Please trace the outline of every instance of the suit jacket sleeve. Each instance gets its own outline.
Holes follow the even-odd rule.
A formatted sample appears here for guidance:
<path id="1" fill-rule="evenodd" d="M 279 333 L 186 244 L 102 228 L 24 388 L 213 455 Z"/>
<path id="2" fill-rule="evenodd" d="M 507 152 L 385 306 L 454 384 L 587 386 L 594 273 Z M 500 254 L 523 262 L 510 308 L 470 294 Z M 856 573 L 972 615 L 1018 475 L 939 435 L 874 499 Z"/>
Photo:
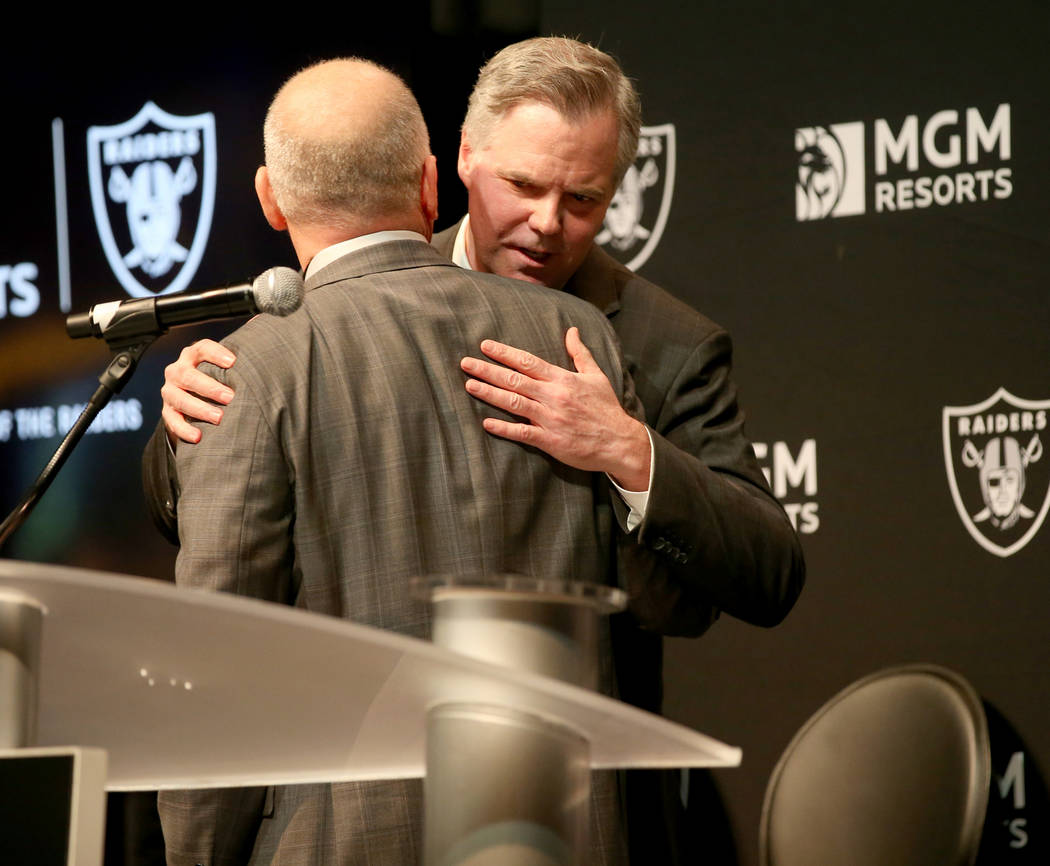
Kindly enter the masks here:
<path id="1" fill-rule="evenodd" d="M 177 584 L 225 591 L 276 602 L 294 603 L 292 526 L 294 521 L 293 483 L 275 425 L 281 413 L 259 403 L 259 390 L 250 384 L 251 367 L 246 358 L 229 371 L 208 365 L 204 372 L 229 385 L 238 396 L 224 411 L 222 425 L 204 430 L 199 444 L 177 450 L 176 463 L 181 491 L 177 507 L 180 548 L 175 567 Z"/>
<path id="2" fill-rule="evenodd" d="M 237 399 L 225 409 L 222 425 L 205 430 L 198 444 L 177 450 L 176 463 L 181 489 L 177 507 L 180 549 L 176 562 L 176 584 L 225 591 L 272 601 L 291 602 L 293 595 L 293 488 L 272 419 L 257 398 L 257 392 L 243 377 L 251 367 L 243 357 L 236 372 L 210 367 L 204 371 L 236 389 Z M 265 789 L 163 791 L 158 802 L 169 862 L 174 865 L 232 866 L 248 862 L 263 813 Z"/>
<path id="3" fill-rule="evenodd" d="M 624 267 L 595 246 L 565 288 L 606 312 L 619 339 L 653 438 L 653 481 L 644 520 L 635 532 L 618 538 L 617 578 L 629 595 L 632 614 L 644 628 L 665 634 L 696 635 L 703 632 L 723 610 L 744 621 L 766 626 L 778 623 L 791 608 L 803 585 L 805 572 L 801 546 L 785 512 L 770 491 L 744 432 L 744 418 L 731 377 L 732 345 L 728 332 L 661 288 Z"/>
<path id="4" fill-rule="evenodd" d="M 268 788 L 229 788 L 219 789 L 161 791 L 158 796 L 158 808 L 165 840 L 167 866 L 242 866 L 250 861 L 259 825 L 265 813 Z"/>
<path id="5" fill-rule="evenodd" d="M 142 456 L 142 471 L 144 496 L 148 512 L 154 524 L 165 538 L 173 544 L 178 544 L 178 531 L 176 506 L 179 498 L 179 488 L 172 450 L 169 446 L 162 421 L 158 421 L 157 426 L 147 444 Z"/>
<path id="6" fill-rule="evenodd" d="M 786 515 L 769 490 L 743 432 L 743 418 L 730 377 L 731 345 L 728 334 L 720 328 L 703 339 L 674 376 L 660 410 L 649 420 L 653 434 L 653 483 L 646 515 L 636 535 L 620 539 L 620 578 L 632 598 L 632 608 L 642 624 L 669 634 L 697 635 L 707 628 L 722 609 L 741 620 L 770 627 L 783 619 L 801 591 L 805 570 L 801 547 Z"/>

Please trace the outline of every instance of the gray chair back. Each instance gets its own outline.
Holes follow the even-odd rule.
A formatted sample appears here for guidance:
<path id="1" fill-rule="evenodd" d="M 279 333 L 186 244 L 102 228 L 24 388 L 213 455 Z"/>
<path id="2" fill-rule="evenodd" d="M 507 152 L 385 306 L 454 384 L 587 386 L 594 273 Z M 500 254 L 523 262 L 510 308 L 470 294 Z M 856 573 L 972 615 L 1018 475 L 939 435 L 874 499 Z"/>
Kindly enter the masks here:
<path id="1" fill-rule="evenodd" d="M 990 749 L 987 723 L 979 696 L 961 675 L 934 665 L 908 665 L 880 671 L 851 684 L 817 711 L 797 733 L 777 763 L 766 789 L 760 828 L 760 864 L 770 866 L 969 866 L 975 862 L 987 805 L 990 780 Z"/>

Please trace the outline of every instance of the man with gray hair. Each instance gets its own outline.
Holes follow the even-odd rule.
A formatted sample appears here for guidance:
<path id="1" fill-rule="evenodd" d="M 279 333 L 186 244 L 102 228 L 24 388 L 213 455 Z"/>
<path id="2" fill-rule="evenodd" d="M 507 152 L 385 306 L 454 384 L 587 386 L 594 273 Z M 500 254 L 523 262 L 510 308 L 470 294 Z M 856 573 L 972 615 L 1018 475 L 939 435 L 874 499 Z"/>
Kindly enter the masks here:
<path id="1" fill-rule="evenodd" d="M 701 635 L 723 611 L 749 623 L 772 627 L 787 615 L 803 586 L 805 570 L 801 547 L 788 518 L 771 493 L 743 431 L 744 419 L 730 375 L 732 348 L 728 332 L 658 287 L 623 267 L 593 243 L 616 187 L 635 156 L 640 125 L 638 94 L 612 57 L 577 40 L 546 36 L 508 46 L 482 67 L 462 131 L 457 171 L 468 191 L 468 216 L 433 239 L 433 245 L 460 266 L 564 290 L 604 311 L 617 334 L 645 412 L 645 425 L 634 424 L 596 379 L 581 375 L 551 383 L 552 368 L 520 353 L 511 338 L 494 332 L 480 350 L 496 364 L 465 355 L 460 365 L 469 375 L 466 391 L 507 414 L 485 419 L 483 428 L 493 435 L 541 449 L 561 462 L 607 473 L 622 530 L 615 539 L 608 579 L 629 592 L 630 611 L 613 621 L 613 652 L 619 697 L 656 712 L 661 704 L 662 635 Z M 632 857 L 636 862 L 675 863 L 685 858 L 679 839 L 683 808 L 674 774 L 628 774 L 625 797 Z M 163 419 L 171 435 L 193 443 L 201 435 L 183 416 L 219 423 L 224 410 L 193 395 L 232 406 L 233 393 L 194 369 L 204 359 L 229 367 L 235 358 L 204 340 L 187 348 L 165 374 Z M 155 511 L 158 521 L 172 523 L 174 494 L 165 473 L 163 436 L 157 436 L 146 456 Z"/>
<path id="2" fill-rule="evenodd" d="M 634 88 L 611 56 L 579 41 L 554 37 L 528 40 L 507 47 L 480 70 L 462 130 L 458 170 L 468 192 L 468 214 L 459 224 L 435 237 L 434 245 L 460 265 L 559 288 L 602 308 L 614 326 L 645 411 L 645 438 L 629 425 L 617 424 L 604 444 L 609 458 L 592 465 L 615 480 L 633 478 L 612 502 L 624 501 L 623 522 L 629 531 L 617 537 L 615 580 L 629 593 L 629 613 L 613 619 L 613 650 L 619 697 L 653 711 L 661 710 L 662 635 L 699 636 L 723 611 L 750 623 L 772 627 L 784 618 L 802 589 L 805 568 L 800 544 L 787 516 L 772 495 L 743 431 L 744 420 L 730 376 L 732 346 L 727 332 L 655 285 L 626 269 L 594 243 L 615 188 L 634 161 L 640 126 L 640 106 Z M 465 357 L 468 391 L 498 408 L 512 409 L 523 421 L 487 420 L 489 432 L 541 448 L 563 462 L 582 457 L 565 442 L 590 442 L 588 432 L 622 413 L 581 385 L 567 396 L 546 388 L 542 373 L 517 364 L 512 346 L 499 345 L 482 349 L 496 364 Z M 627 772 L 624 798 L 632 863 L 692 863 L 700 848 L 684 817 L 677 773 Z"/>
<path id="3" fill-rule="evenodd" d="M 572 365 L 640 414 L 610 326 L 596 308 L 561 292 L 458 268 L 428 244 L 437 210 L 436 171 L 420 109 L 401 79 L 367 61 L 348 59 L 315 64 L 292 77 L 276 95 L 265 121 L 266 163 L 256 173 L 257 196 L 269 225 L 288 232 L 307 281 L 303 307 L 285 319 L 257 316 L 223 342 L 238 358 L 233 369 L 207 368 L 238 396 L 226 409 L 222 425 L 176 455 L 179 484 L 177 584 L 266 599 L 418 637 L 425 636 L 427 611 L 408 591 L 411 577 L 430 574 L 470 576 L 508 572 L 541 578 L 559 574 L 597 584 L 605 579 L 598 548 L 611 542 L 606 488 L 585 468 L 566 468 L 544 454 L 486 434 L 481 422 L 488 410 L 465 391 L 457 362 L 492 333 L 506 335 L 564 380 Z M 168 864 L 407 864 L 421 861 L 421 784 L 416 780 L 160 793 L 159 804 Z M 596 790 L 591 863 L 623 863 L 626 849 L 612 785 Z"/>

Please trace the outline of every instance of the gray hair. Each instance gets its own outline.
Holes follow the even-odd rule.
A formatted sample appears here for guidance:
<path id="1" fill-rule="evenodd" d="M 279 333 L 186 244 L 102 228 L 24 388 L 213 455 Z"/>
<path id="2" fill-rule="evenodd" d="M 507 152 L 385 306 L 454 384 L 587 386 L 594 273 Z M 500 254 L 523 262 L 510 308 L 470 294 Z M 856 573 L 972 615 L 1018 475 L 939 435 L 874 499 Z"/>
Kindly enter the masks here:
<path id="1" fill-rule="evenodd" d="M 469 101 L 462 130 L 473 147 L 483 148 L 498 121 L 512 108 L 523 101 L 537 101 L 548 105 L 574 123 L 596 113 L 612 110 L 617 117 L 618 135 L 615 180 L 619 182 L 636 157 L 641 121 L 640 101 L 634 86 L 611 56 L 583 42 L 565 37 L 538 37 L 513 44 L 503 49 L 482 67 Z"/>
<path id="2" fill-rule="evenodd" d="M 350 220 L 409 212 L 418 203 L 423 165 L 430 150 L 427 129 L 417 101 L 402 80 L 384 67 L 356 57 L 321 62 L 302 70 L 284 84 L 271 103 L 264 124 L 265 160 L 277 204 L 287 219 L 309 224 L 338 226 Z M 373 111 L 365 123 L 353 117 L 354 88 L 340 86 L 340 76 L 356 72 L 381 72 L 381 78 L 389 77 L 381 109 Z M 318 81 L 323 85 L 307 91 L 309 98 L 297 101 L 293 93 Z"/>

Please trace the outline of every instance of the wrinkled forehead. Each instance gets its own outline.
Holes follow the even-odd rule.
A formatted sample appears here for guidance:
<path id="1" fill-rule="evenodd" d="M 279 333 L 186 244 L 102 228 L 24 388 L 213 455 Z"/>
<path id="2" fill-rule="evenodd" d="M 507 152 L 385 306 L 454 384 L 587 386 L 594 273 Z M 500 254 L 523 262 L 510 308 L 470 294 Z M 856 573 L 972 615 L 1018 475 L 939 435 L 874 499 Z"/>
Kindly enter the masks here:
<path id="1" fill-rule="evenodd" d="M 530 95 L 509 100 L 497 106 L 494 112 L 494 127 L 498 128 L 515 110 L 531 107 L 543 107 L 553 111 L 568 125 L 577 126 L 596 118 L 610 118 L 618 124 L 615 108 L 610 102 L 591 106 L 573 107 L 565 103 L 535 95 Z"/>

